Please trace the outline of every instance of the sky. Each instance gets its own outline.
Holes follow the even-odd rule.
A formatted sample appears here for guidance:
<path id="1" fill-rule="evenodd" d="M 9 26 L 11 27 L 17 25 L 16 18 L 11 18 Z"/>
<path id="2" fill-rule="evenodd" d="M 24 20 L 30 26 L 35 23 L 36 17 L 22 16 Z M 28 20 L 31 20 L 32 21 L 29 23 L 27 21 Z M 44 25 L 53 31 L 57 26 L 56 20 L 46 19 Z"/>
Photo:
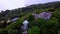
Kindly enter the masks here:
<path id="1" fill-rule="evenodd" d="M 44 3 L 56 1 L 60 1 L 60 0 L 0 0 L 0 11 L 4 10 L 2 11 L 9 9 L 9 10 L 18 8 L 21 7 L 19 8 L 24 7 L 25 7 L 29 5 L 35 4 Z"/>

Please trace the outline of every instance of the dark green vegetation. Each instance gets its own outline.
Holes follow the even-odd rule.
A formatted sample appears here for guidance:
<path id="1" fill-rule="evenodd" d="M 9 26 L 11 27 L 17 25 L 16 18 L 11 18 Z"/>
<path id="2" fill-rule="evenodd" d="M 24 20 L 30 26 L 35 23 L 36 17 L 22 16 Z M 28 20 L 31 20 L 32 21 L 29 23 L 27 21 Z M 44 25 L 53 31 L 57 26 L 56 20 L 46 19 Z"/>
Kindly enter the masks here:
<path id="1" fill-rule="evenodd" d="M 26 19 L 30 22 L 29 25 L 28 34 L 60 34 L 60 2 L 59 1 L 57 2 L 53 2 L 42 4 L 33 5 L 25 7 L 12 10 L 10 10 L 2 11 L 0 14 L 0 30 L 0 34 L 21 34 L 22 31 L 18 29 L 20 28 L 18 27 L 21 27 L 23 21 Z M 46 11 L 50 10 L 49 9 L 55 10 L 53 13 L 52 17 L 50 17 L 52 18 L 47 21 L 43 19 L 40 18 L 35 20 L 34 17 L 33 15 L 32 17 L 32 13 L 40 13 Z M 12 22 L 12 23 L 8 25 L 6 22 L 8 19 L 11 19 L 17 16 L 20 17 L 16 22 Z M 5 22 L 1 23 L 3 20 Z"/>

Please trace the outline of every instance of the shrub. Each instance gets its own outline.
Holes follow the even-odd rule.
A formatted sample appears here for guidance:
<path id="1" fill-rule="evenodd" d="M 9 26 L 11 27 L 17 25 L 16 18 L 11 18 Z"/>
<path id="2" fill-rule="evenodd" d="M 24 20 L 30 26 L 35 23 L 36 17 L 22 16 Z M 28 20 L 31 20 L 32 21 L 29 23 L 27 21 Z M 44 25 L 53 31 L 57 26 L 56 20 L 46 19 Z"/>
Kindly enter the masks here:
<path id="1" fill-rule="evenodd" d="M 39 34 L 39 28 L 37 26 L 33 26 L 28 32 L 28 34 Z"/>
<path id="2" fill-rule="evenodd" d="M 30 21 L 34 20 L 34 15 L 33 17 L 32 13 L 29 13 L 29 14 L 27 18 L 28 21 Z"/>
<path id="3" fill-rule="evenodd" d="M 60 34 L 60 31 L 58 31 L 58 34 Z"/>
<path id="4" fill-rule="evenodd" d="M 38 14 L 42 12 L 40 9 L 37 9 L 33 12 L 37 14 Z"/>
<path id="5" fill-rule="evenodd" d="M 19 34 L 21 33 L 17 30 L 10 30 L 9 29 L 8 34 Z"/>

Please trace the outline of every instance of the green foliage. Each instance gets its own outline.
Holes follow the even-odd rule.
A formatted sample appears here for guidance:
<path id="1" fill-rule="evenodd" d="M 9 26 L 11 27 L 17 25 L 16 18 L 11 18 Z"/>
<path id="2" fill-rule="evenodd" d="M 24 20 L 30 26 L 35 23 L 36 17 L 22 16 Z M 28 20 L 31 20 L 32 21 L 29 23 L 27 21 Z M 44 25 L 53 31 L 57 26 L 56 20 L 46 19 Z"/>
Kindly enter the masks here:
<path id="1" fill-rule="evenodd" d="M 33 17 L 32 13 L 29 13 L 29 14 L 27 18 L 28 21 L 30 21 L 34 20 L 34 15 Z"/>
<path id="2" fill-rule="evenodd" d="M 26 17 L 25 16 L 23 17 L 18 19 L 16 22 L 12 23 L 4 28 L 0 30 L 0 32 L 6 31 L 7 29 L 7 31 L 10 30 L 15 29 L 20 26 L 21 26 L 22 22 L 24 21 Z"/>
<path id="3" fill-rule="evenodd" d="M 54 17 L 53 16 L 50 20 L 46 21 L 44 19 L 40 19 L 40 18 L 36 20 L 32 20 L 34 21 L 30 22 L 29 27 L 32 28 L 34 26 L 38 26 L 40 30 L 40 33 L 45 34 L 54 33 L 58 32 L 55 30 L 58 30 L 58 27 L 59 23 L 58 23 L 56 18 Z M 49 32 L 46 31 L 50 30 L 49 31 Z"/>
<path id="4" fill-rule="evenodd" d="M 19 16 L 20 17 L 17 21 L 10 24 L 4 28 L 0 28 L 0 34 L 8 34 L 9 33 L 9 34 L 19 34 L 19 33 L 22 33 L 16 30 L 18 27 L 21 26 L 22 22 L 26 19 L 29 21 L 29 30 L 28 30 L 28 34 L 56 34 L 56 32 L 58 32 L 58 34 L 60 34 L 60 8 L 59 7 L 60 7 L 60 4 L 59 4 L 60 2 L 52 2 L 52 3 L 46 3 L 46 4 L 38 4 L 38 5 L 32 5 L 24 8 L 18 8 L 18 9 L 14 9 L 14 10 L 6 10 L 6 11 L 3 11 L 0 13 L 0 21 L 1 19 L 4 20 L 4 21 L 10 18 L 16 17 L 16 16 Z M 32 11 L 33 13 L 37 13 L 38 14 L 42 12 L 49 11 L 51 9 L 52 11 L 54 11 L 51 18 L 52 18 L 46 21 L 46 20 L 40 18 L 37 19 L 35 21 L 34 16 L 32 15 Z M 1 24 L 1 27 L 3 24 Z M 55 11 L 54 10 L 55 10 Z M 30 11 L 31 11 L 31 12 Z"/>
<path id="5" fill-rule="evenodd" d="M 39 34 L 39 28 L 37 26 L 33 26 L 28 32 L 28 34 Z"/>
<path id="6" fill-rule="evenodd" d="M 1 31 L 0 34 L 8 34 L 8 31 L 4 30 L 6 31 Z"/>
<path id="7" fill-rule="evenodd" d="M 16 28 L 20 25 L 21 25 L 24 20 L 25 19 L 21 18 L 19 19 L 15 22 L 9 25 L 5 28 L 7 30 Z"/>
<path id="8" fill-rule="evenodd" d="M 41 27 L 40 26 L 46 22 L 44 19 L 38 18 L 36 21 L 35 19 L 33 23 L 32 21 L 33 25 L 37 26 Z"/>
<path id="9" fill-rule="evenodd" d="M 10 30 L 9 29 L 8 34 L 19 34 L 21 33 L 17 30 Z"/>
<path id="10" fill-rule="evenodd" d="M 41 9 L 37 9 L 33 12 L 37 14 L 38 14 L 42 12 Z"/>
<path id="11" fill-rule="evenodd" d="M 60 34 L 60 31 L 58 31 L 58 34 Z"/>

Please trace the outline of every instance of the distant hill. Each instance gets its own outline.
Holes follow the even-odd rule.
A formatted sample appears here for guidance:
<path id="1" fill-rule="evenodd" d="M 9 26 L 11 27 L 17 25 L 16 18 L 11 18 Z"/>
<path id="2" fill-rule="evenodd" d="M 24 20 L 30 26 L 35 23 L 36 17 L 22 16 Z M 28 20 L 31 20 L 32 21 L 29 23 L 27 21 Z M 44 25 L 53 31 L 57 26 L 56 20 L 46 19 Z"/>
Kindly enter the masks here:
<path id="1" fill-rule="evenodd" d="M 59 8 L 60 6 L 60 1 L 55 1 L 57 2 L 51 2 L 43 4 L 36 4 L 25 7 L 16 9 L 11 10 L 1 11 L 0 16 L 0 20 L 2 17 L 2 19 L 15 17 L 18 16 L 22 16 L 20 15 L 26 13 L 30 12 L 34 12 L 35 9 L 42 9 L 51 7 L 55 8 Z"/>
<path id="2" fill-rule="evenodd" d="M 60 1 L 55 1 L 57 2 L 51 2 L 43 4 L 36 4 L 28 6 L 30 8 L 39 8 L 37 9 L 45 8 L 52 7 L 56 8 L 60 7 Z"/>

